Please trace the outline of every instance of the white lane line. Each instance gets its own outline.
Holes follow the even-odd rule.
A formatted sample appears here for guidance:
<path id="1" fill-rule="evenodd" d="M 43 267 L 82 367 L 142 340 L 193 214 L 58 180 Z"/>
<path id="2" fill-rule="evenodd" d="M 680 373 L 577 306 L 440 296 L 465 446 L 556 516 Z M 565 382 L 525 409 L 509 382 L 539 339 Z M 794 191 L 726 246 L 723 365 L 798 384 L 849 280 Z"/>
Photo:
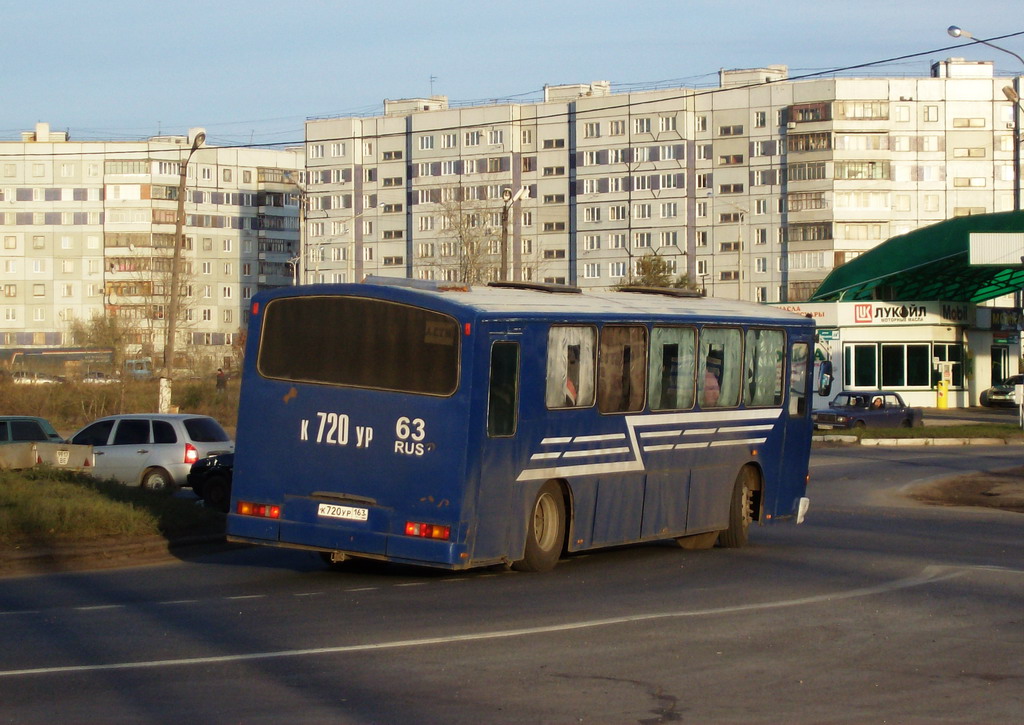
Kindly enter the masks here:
<path id="1" fill-rule="evenodd" d="M 254 594 L 252 595 L 240 595 L 236 596 L 224 597 L 225 600 L 232 601 L 244 600 L 261 599 L 267 596 L 263 594 Z"/>
<path id="2" fill-rule="evenodd" d="M 444 644 L 502 639 L 668 619 L 704 617 L 802 606 L 877 595 L 929 584 L 963 575 L 963 571 L 942 572 L 947 567 L 927 566 L 921 575 L 872 586 L 826 594 L 755 604 L 727 606 L 701 610 L 628 615 L 561 624 L 438 637 L 304 649 L 274 651 L 201 657 L 89 665 L 72 665 L 0 671 L 0 678 L 20 676 L 118 670 L 133 670 L 262 660 L 408 648 Z"/>
<path id="3" fill-rule="evenodd" d="M 380 589 L 380 587 L 361 587 L 357 588 L 350 588 L 343 590 L 346 592 L 355 592 L 374 591 Z"/>
<path id="4" fill-rule="evenodd" d="M 85 606 L 75 607 L 75 611 L 95 611 L 112 610 L 125 608 L 125 605 L 117 604 L 110 604 L 104 605 Z"/>
<path id="5" fill-rule="evenodd" d="M 169 600 L 157 602 L 158 605 L 171 605 L 192 604 L 200 602 L 198 599 L 182 599 L 180 600 Z"/>

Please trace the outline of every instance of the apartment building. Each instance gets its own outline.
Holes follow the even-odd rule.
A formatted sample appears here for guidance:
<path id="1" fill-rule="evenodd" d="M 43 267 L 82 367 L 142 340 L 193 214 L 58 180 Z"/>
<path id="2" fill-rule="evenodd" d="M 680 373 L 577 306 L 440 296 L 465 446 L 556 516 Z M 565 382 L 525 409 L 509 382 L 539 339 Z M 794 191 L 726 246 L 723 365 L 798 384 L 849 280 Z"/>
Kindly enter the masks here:
<path id="1" fill-rule="evenodd" d="M 385 102 L 383 116 L 310 119 L 306 125 L 307 206 L 302 276 L 305 282 L 357 281 L 370 274 L 459 281 L 502 277 L 606 288 L 630 279 L 641 256 L 658 254 L 672 272 L 712 295 L 768 302 L 805 300 L 831 269 L 892 236 L 954 216 L 1013 208 L 1013 107 L 1002 91 L 1008 80 L 994 77 L 993 64 L 952 58 L 932 65 L 929 74 L 916 77 L 789 79 L 786 66 L 721 72 L 718 88 L 678 88 L 614 94 L 608 82 L 545 87 L 542 102 L 451 107 L 444 96 Z M 529 195 L 509 199 L 524 186 Z M 508 268 L 500 269 L 503 246 Z"/>
<path id="2" fill-rule="evenodd" d="M 181 163 L 187 159 L 196 129 L 187 136 L 161 136 L 138 142 L 72 141 L 66 132 L 56 132 L 43 122 L 16 141 L 0 142 L 0 258 L 3 294 L 0 304 L 0 346 L 7 348 L 65 347 L 74 344 L 69 332 L 74 321 L 86 321 L 98 314 L 122 318 L 130 335 L 129 353 L 160 358 L 166 339 L 165 312 L 170 300 L 171 259 L 174 250 Z M 261 288 L 292 284 L 299 245 L 299 177 L 303 161 L 301 151 L 256 150 L 200 146 L 187 165 L 184 234 L 179 280 L 182 308 L 178 322 L 176 366 L 200 370 L 224 365 L 231 358 L 231 345 L 246 320 L 249 298 Z"/>

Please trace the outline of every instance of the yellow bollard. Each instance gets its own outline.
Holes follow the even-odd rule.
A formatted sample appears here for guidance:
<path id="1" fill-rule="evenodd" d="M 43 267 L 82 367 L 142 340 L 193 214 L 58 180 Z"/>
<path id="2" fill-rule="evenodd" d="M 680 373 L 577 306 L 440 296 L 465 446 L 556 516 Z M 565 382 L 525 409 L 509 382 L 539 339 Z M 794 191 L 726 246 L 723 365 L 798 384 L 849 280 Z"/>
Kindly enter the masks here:
<path id="1" fill-rule="evenodd" d="M 937 408 L 943 410 L 948 409 L 948 389 L 949 385 L 946 380 L 939 380 L 937 383 Z"/>

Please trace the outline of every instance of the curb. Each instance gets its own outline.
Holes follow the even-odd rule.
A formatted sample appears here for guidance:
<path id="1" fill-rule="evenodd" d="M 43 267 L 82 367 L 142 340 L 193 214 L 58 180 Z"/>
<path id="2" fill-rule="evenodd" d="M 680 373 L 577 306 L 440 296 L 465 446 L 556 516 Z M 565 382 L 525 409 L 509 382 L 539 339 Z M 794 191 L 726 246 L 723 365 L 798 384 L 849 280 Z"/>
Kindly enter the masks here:
<path id="1" fill-rule="evenodd" d="M 83 545 L 73 544 L 58 544 L 51 546 L 31 547 L 0 550 L 0 577 L 26 576 L 151 564 L 179 560 L 189 555 L 224 549 L 236 545 L 227 543 L 223 533 L 183 536 L 172 540 L 159 535 L 140 538 L 112 538 Z"/>
<path id="2" fill-rule="evenodd" d="M 822 435 L 820 436 L 812 436 L 812 442 L 836 442 L 867 446 L 957 446 L 980 445 L 1010 445 L 1010 442 L 1000 438 L 868 438 L 862 439 L 852 435 Z"/>

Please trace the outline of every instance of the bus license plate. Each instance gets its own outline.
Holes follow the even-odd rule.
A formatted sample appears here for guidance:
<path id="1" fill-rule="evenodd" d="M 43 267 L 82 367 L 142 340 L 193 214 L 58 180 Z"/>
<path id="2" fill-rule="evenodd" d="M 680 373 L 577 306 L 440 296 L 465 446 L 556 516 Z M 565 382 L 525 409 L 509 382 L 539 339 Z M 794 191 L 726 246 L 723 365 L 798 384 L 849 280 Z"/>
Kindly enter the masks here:
<path id="1" fill-rule="evenodd" d="M 320 503 L 318 506 L 318 516 L 357 521 L 367 521 L 368 517 L 368 509 L 355 507 L 336 505 L 332 504 Z"/>

